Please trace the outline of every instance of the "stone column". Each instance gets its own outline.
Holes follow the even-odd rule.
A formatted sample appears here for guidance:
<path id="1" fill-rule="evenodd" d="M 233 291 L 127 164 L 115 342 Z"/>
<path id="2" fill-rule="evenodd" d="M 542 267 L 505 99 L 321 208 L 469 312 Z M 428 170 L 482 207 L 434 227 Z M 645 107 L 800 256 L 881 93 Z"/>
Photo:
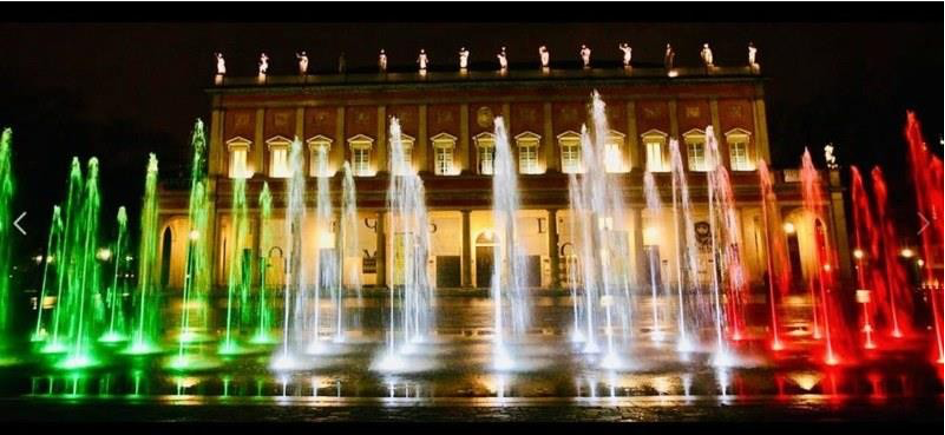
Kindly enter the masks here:
<path id="1" fill-rule="evenodd" d="M 386 286 L 386 248 L 385 211 L 376 211 L 376 223 L 375 227 L 376 237 L 376 253 L 375 257 L 377 274 L 376 283 L 377 288 Z"/>
<path id="2" fill-rule="evenodd" d="M 459 159 L 460 171 L 461 173 L 472 172 L 475 161 L 474 156 L 471 156 L 470 147 L 469 120 L 469 104 L 464 104 L 460 106 L 460 131 L 458 143 L 458 151 L 457 155 Z"/>
<path id="3" fill-rule="evenodd" d="M 714 98 L 710 100 L 710 113 L 712 125 L 714 130 L 714 134 L 718 144 L 718 149 L 721 161 L 723 166 L 727 171 L 731 171 L 731 157 L 728 144 L 722 131 L 721 132 L 721 127 L 718 100 Z"/>
<path id="4" fill-rule="evenodd" d="M 247 156 L 247 159 L 252 159 L 253 163 L 254 173 L 261 174 L 265 177 L 268 177 L 269 172 L 266 164 L 267 160 L 265 157 L 265 139 L 264 135 L 265 115 L 265 109 L 260 108 L 256 110 L 255 120 L 254 141 L 252 145 L 255 149 L 251 149 L 252 157 Z"/>
<path id="5" fill-rule="evenodd" d="M 645 168 L 643 159 L 643 155 L 640 149 L 640 139 L 636 121 L 635 102 L 631 100 L 627 102 L 626 114 L 627 132 L 627 136 L 628 140 L 625 158 L 628 163 L 628 167 L 632 170 L 635 168 Z"/>
<path id="6" fill-rule="evenodd" d="M 462 267 L 461 286 L 465 288 L 472 287 L 472 260 L 471 231 L 470 210 L 461 210 L 462 218 Z"/>
<path id="7" fill-rule="evenodd" d="M 557 227 L 557 209 L 547 209 L 549 226 L 548 227 L 548 254 L 550 259 L 551 273 L 551 288 L 554 289 L 560 288 L 560 272 L 559 239 Z"/>

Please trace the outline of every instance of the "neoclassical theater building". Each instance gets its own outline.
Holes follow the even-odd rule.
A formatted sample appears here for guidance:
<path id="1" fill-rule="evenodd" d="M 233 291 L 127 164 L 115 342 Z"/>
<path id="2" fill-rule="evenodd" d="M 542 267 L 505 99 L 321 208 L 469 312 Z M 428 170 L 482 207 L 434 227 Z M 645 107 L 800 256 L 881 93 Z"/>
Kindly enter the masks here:
<path id="1" fill-rule="evenodd" d="M 742 244 L 740 248 L 751 284 L 763 287 L 768 266 L 757 162 L 770 159 L 763 77 L 755 67 L 676 68 L 668 71 L 663 67 L 567 67 L 544 69 L 534 65 L 499 70 L 375 72 L 220 78 L 208 89 L 212 102 L 209 130 L 209 172 L 212 203 L 214 281 L 222 286 L 227 278 L 232 180 L 245 176 L 250 206 L 250 244 L 257 255 L 272 257 L 269 284 L 281 286 L 288 156 L 295 137 L 304 143 L 309 208 L 314 206 L 316 177 L 329 177 L 337 215 L 346 160 L 356 177 L 360 258 L 345 259 L 345 268 L 356 268 L 365 287 L 383 287 L 391 282 L 391 242 L 389 214 L 385 208 L 389 177 L 389 122 L 398 117 L 412 164 L 424 182 L 430 222 L 429 278 L 438 289 L 489 287 L 493 260 L 492 179 L 495 140 L 493 118 L 501 115 L 506 122 L 517 167 L 521 202 L 519 242 L 526 252 L 530 286 L 541 292 L 565 286 L 572 245 L 569 221 L 569 172 L 604 171 L 621 180 L 628 220 L 624 234 L 640 284 L 653 277 L 666 284 L 673 280 L 675 232 L 670 214 L 652 215 L 646 208 L 643 187 L 644 171 L 653 172 L 666 204 L 670 197 L 669 139 L 677 138 L 687 170 L 697 227 L 706 221 L 706 126 L 714 127 L 724 166 L 730 171 Z M 797 169 L 774 170 L 775 186 L 783 228 L 770 229 L 771 237 L 784 237 L 797 280 L 817 269 L 807 233 L 813 229 L 803 213 Z M 161 278 L 169 289 L 182 288 L 188 229 L 188 191 L 166 182 L 161 189 Z M 582 167 L 579 131 L 589 117 L 588 106 L 594 89 L 604 100 L 611 130 L 605 167 Z M 842 191 L 837 171 L 824 171 L 829 213 L 824 223 L 844 265 L 849 263 Z M 266 181 L 274 199 L 269 246 L 259 246 L 260 223 L 256 199 Z M 324 235 L 306 235 L 320 249 L 334 248 Z M 659 269 L 652 273 L 643 260 L 657 254 Z"/>

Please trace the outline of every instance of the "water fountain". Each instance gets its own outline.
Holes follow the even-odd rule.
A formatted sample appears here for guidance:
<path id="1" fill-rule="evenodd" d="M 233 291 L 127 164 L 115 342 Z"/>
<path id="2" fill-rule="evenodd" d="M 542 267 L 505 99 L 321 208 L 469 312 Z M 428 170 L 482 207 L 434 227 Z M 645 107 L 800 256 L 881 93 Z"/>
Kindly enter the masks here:
<path id="1" fill-rule="evenodd" d="M 739 296 L 740 287 L 734 286 L 730 287 L 728 297 L 731 302 L 727 305 L 729 315 L 723 317 L 722 296 L 722 281 L 724 272 L 728 272 L 730 284 L 741 285 L 741 271 L 739 258 L 731 258 L 730 255 L 737 255 L 738 242 L 737 227 L 734 218 L 734 206 L 727 171 L 723 165 L 716 137 L 712 126 L 707 126 L 706 131 L 706 156 L 707 168 L 708 215 L 710 225 L 712 284 L 712 303 L 714 310 L 714 323 L 716 347 L 713 364 L 722 367 L 732 364 L 732 356 L 729 352 L 723 332 L 728 325 L 738 334 L 738 325 L 733 325 L 733 309 Z M 726 264 L 732 269 L 726 271 Z M 724 245 L 720 249 L 720 242 Z"/>
<path id="2" fill-rule="evenodd" d="M 331 301 L 335 304 L 340 304 L 340 290 L 337 260 L 337 253 L 335 249 L 335 234 L 333 230 L 333 222 L 334 218 L 330 186 L 330 178 L 322 176 L 317 178 L 316 182 L 317 188 L 316 196 L 315 219 L 316 242 L 317 246 L 314 259 L 315 263 L 315 277 L 312 290 L 313 294 L 309 298 L 314 306 L 311 321 L 312 334 L 307 352 L 314 354 L 326 352 L 327 348 L 322 342 L 321 332 L 323 320 L 322 311 L 322 299 L 325 292 L 330 294 Z M 342 318 L 339 311 L 334 325 L 336 341 L 342 332 L 338 322 Z M 307 317 L 308 310 L 306 307 L 300 314 Z M 305 323 L 301 318 L 296 320 L 297 325 Z M 302 302 L 299 307 L 304 307 Z"/>
<path id="3" fill-rule="evenodd" d="M 227 295 L 225 329 L 225 334 L 217 353 L 224 355 L 231 355 L 241 353 L 245 351 L 238 342 L 246 316 L 251 313 L 249 305 L 249 293 L 251 282 L 251 264 L 247 240 L 249 230 L 248 213 L 248 207 L 246 195 L 246 181 L 242 178 L 235 178 L 232 183 L 232 195 L 229 236 L 227 241 L 229 245 L 224 248 L 229 250 L 227 285 Z"/>
<path id="4" fill-rule="evenodd" d="M 211 212 L 212 206 L 209 193 L 209 180 L 207 174 L 207 145 L 203 122 L 197 119 L 191 138 L 193 153 L 191 171 L 191 184 L 188 213 L 189 230 L 187 234 L 187 242 L 184 273 L 184 286 L 181 301 L 181 314 L 177 339 L 177 354 L 169 360 L 168 367 L 177 370 L 187 370 L 213 367 L 220 363 L 207 354 L 204 344 L 212 339 L 207 330 L 210 326 L 210 315 L 209 311 L 212 267 L 210 258 L 212 238 L 211 233 Z"/>
<path id="5" fill-rule="evenodd" d="M 792 281 L 792 272 L 784 241 L 779 231 L 782 226 L 777 198 L 774 192 L 774 179 L 768 168 L 767 162 L 759 158 L 758 169 L 762 200 L 762 218 L 764 225 L 767 278 L 769 306 L 771 320 L 772 350 L 778 351 L 784 348 L 779 326 L 778 313 L 779 299 L 784 298 L 790 290 Z"/>
<path id="6" fill-rule="evenodd" d="M 647 266 L 650 272 L 651 307 L 652 329 L 651 339 L 658 342 L 663 340 L 663 327 L 660 321 L 661 316 L 659 303 L 660 297 L 660 293 L 659 288 L 661 284 L 656 278 L 658 275 L 656 271 L 660 268 L 658 257 L 655 252 L 651 250 L 647 256 Z M 658 189 L 652 172 L 648 171 L 644 175 L 644 192 L 648 211 L 653 219 L 662 218 L 662 207 Z"/>
<path id="7" fill-rule="evenodd" d="M 413 167 L 405 152 L 399 120 L 391 117 L 389 130 L 390 144 L 389 158 L 391 171 L 387 200 L 392 232 L 393 262 L 387 320 L 386 345 L 375 367 L 386 372 L 409 369 L 404 357 L 414 350 L 416 345 L 428 340 L 432 329 L 433 311 L 433 295 L 427 272 L 429 245 L 429 227 L 423 183 Z"/>
<path id="8" fill-rule="evenodd" d="M 157 191 L 158 175 L 158 160 L 152 152 L 149 156 L 146 174 L 140 224 L 140 241 L 138 249 L 138 262 L 137 285 L 133 307 L 134 316 L 133 321 L 131 346 L 124 352 L 137 355 L 153 353 L 160 351 L 160 321 L 161 315 L 160 290 L 157 272 L 157 261 L 159 226 L 158 215 L 159 211 Z"/>
<path id="9" fill-rule="evenodd" d="M 824 361 L 827 365 L 836 365 L 851 355 L 842 305 L 843 298 L 842 291 L 836 280 L 835 267 L 838 263 L 836 253 L 828 239 L 826 224 L 826 198 L 820 173 L 814 166 L 809 151 L 805 149 L 802 159 L 801 177 L 803 204 L 811 229 L 808 233 L 810 245 L 814 246 L 817 269 L 815 273 L 816 277 L 816 288 L 811 287 L 814 302 L 815 316 L 819 317 L 821 330 L 823 334 L 825 350 Z"/>
<path id="10" fill-rule="evenodd" d="M 943 341 L 943 329 L 941 305 L 941 296 L 936 294 L 945 282 L 945 276 L 933 270 L 934 259 L 943 252 L 945 236 L 943 209 L 944 196 L 942 160 L 930 152 L 923 139 L 921 125 L 913 112 L 908 112 L 905 135 L 908 142 L 910 171 L 915 191 L 917 210 L 926 222 L 918 225 L 929 225 L 933 231 L 922 231 L 920 237 L 925 264 L 922 268 L 924 285 L 930 292 L 929 299 L 934 328 L 936 336 L 937 362 L 942 365 L 945 360 L 945 347 Z"/>
<path id="11" fill-rule="evenodd" d="M 259 241 L 258 263 L 256 272 L 259 282 L 256 303 L 256 327 L 250 342 L 257 345 L 267 345 L 277 343 L 276 339 L 272 336 L 273 324 L 273 298 L 270 294 L 271 288 L 268 278 L 270 268 L 276 266 L 269 263 L 269 257 L 262 251 L 263 247 L 270 246 L 272 237 L 270 227 L 272 216 L 272 197 L 268 183 L 264 182 L 258 199 L 260 230 Z"/>
<path id="12" fill-rule="evenodd" d="M 516 165 L 511 149 L 504 119 L 500 116 L 493 119 L 495 132 L 495 155 L 493 179 L 493 222 L 495 242 L 491 291 L 494 314 L 493 365 L 496 370 L 508 370 L 514 367 L 514 355 L 507 345 L 522 340 L 529 324 L 529 300 L 526 287 L 527 278 L 522 248 L 516 242 L 520 240 L 517 220 L 520 206 Z"/>
<path id="13" fill-rule="evenodd" d="M 676 259 L 676 278 L 678 311 L 677 318 L 677 351 L 685 353 L 694 350 L 695 344 L 693 338 L 698 338 L 698 331 L 702 327 L 698 321 L 703 317 L 701 313 L 700 294 L 701 284 L 698 278 L 698 250 L 692 213 L 692 206 L 686 174 L 686 169 L 683 164 L 678 141 L 673 139 L 669 141 L 674 238 L 674 251 Z"/>
<path id="14" fill-rule="evenodd" d="M 910 321 L 914 312 L 912 295 L 905 270 L 899 260 L 900 251 L 899 237 L 893 221 L 887 216 L 888 204 L 888 192 L 885 178 L 882 171 L 879 167 L 875 167 L 871 172 L 877 215 L 877 223 L 880 229 L 881 247 L 875 255 L 882 263 L 884 268 L 887 299 L 879 301 L 881 306 L 886 307 L 888 334 L 895 339 L 911 336 L 915 332 Z"/>
<path id="15" fill-rule="evenodd" d="M 5 349 L 9 345 L 8 340 L 12 322 L 13 310 L 11 286 L 10 279 L 13 229 L 12 227 L 13 217 L 11 213 L 11 207 L 15 190 L 14 177 L 12 166 L 12 132 L 11 128 L 5 128 L 0 135 L 0 362 L 5 358 Z"/>
<path id="16" fill-rule="evenodd" d="M 574 221 L 575 249 L 578 253 L 578 260 L 583 296 L 581 304 L 584 332 L 573 336 L 584 340 L 583 352 L 592 355 L 600 352 L 599 329 L 604 328 L 606 352 L 600 362 L 605 368 L 619 368 L 625 365 L 618 352 L 616 340 L 618 321 L 626 343 L 632 333 L 632 323 L 635 306 L 631 288 L 632 279 L 623 190 L 619 178 L 599 169 L 606 167 L 608 145 L 611 132 L 606 118 L 605 105 L 598 93 L 591 94 L 590 116 L 592 129 L 582 128 L 582 156 L 586 170 L 579 180 L 573 173 L 570 180 L 570 215 Z"/>
<path id="17" fill-rule="evenodd" d="M 356 307 L 348 323 L 349 330 L 358 331 L 361 327 L 360 308 L 363 304 L 361 278 L 361 256 L 358 234 L 357 193 L 354 177 L 350 164 L 346 161 L 343 166 L 342 195 L 342 204 L 341 221 L 339 225 L 341 240 L 338 244 L 341 248 L 340 256 L 342 277 L 339 281 L 339 288 L 354 291 L 356 298 Z M 339 322 L 341 321 L 341 312 L 344 306 L 340 297 L 337 305 Z M 344 294 L 339 291 L 339 296 Z"/>
<path id="18" fill-rule="evenodd" d="M 120 207 L 117 216 L 117 237 L 113 248 L 104 248 L 99 251 L 98 258 L 103 261 L 114 260 L 114 265 L 110 284 L 107 288 L 105 301 L 108 319 L 106 332 L 98 339 L 101 343 L 117 343 L 127 341 L 126 324 L 126 309 L 123 296 L 127 293 L 128 267 L 130 261 L 128 257 L 129 245 L 127 230 L 127 213 L 125 207 Z"/>
<path id="19" fill-rule="evenodd" d="M 302 328 L 297 326 L 296 319 L 302 311 L 299 306 L 306 285 L 305 275 L 302 270 L 303 260 L 302 237 L 303 225 L 305 221 L 305 173 L 302 155 L 302 143 L 296 138 L 290 147 L 289 170 L 290 175 L 287 181 L 287 187 L 284 237 L 286 244 L 283 297 L 282 330 L 282 342 L 279 354 L 273 361 L 273 367 L 280 369 L 295 368 L 300 363 L 295 359 L 298 352 L 296 344 L 300 339 L 299 332 Z"/>

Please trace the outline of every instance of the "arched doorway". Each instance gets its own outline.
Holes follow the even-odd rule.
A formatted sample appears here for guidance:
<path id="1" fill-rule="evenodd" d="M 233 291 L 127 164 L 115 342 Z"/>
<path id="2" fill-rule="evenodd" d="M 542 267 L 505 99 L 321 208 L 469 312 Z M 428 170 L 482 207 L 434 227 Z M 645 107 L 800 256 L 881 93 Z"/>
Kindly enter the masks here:
<path id="1" fill-rule="evenodd" d="M 486 230 L 478 235 L 475 242 L 476 276 L 476 286 L 479 288 L 487 288 L 491 286 L 494 264 L 494 233 L 490 230 Z"/>
<path id="2" fill-rule="evenodd" d="M 169 283 L 172 253 L 172 235 L 170 225 L 163 231 L 161 252 L 162 254 L 161 262 L 160 281 L 161 288 L 163 289 L 167 288 Z"/>

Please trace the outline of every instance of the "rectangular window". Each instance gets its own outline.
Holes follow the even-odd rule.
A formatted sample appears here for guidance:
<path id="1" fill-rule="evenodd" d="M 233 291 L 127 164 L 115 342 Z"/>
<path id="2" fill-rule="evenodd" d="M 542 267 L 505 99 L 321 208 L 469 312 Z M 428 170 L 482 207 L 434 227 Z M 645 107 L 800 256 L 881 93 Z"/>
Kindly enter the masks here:
<path id="1" fill-rule="evenodd" d="M 621 151 L 620 143 L 611 142 L 606 144 L 605 151 L 605 165 L 607 173 L 616 173 L 623 172 L 623 157 Z"/>
<path id="2" fill-rule="evenodd" d="M 567 173 L 581 173 L 581 149 L 579 143 L 570 143 L 562 146 L 561 149 L 562 172 Z"/>
<path id="3" fill-rule="evenodd" d="M 665 172 L 665 168 L 663 156 L 663 142 L 658 140 L 649 140 L 645 142 L 647 163 L 647 170 L 651 172 Z"/>
<path id="4" fill-rule="evenodd" d="M 730 142 L 730 153 L 732 170 L 737 171 L 748 171 L 752 170 L 748 154 L 748 142 L 745 140 L 734 140 Z"/>
<path id="5" fill-rule="evenodd" d="M 453 147 L 437 147 L 435 150 L 435 175 L 452 175 L 453 171 Z"/>
<path id="6" fill-rule="evenodd" d="M 272 146 L 270 153 L 270 177 L 277 178 L 287 178 L 289 173 L 288 164 L 288 148 L 284 146 Z"/>
<path id="7" fill-rule="evenodd" d="M 691 140 L 687 142 L 688 163 L 690 171 L 696 171 L 703 172 L 707 170 L 705 151 L 705 142 L 701 140 Z"/>
<path id="8" fill-rule="evenodd" d="M 370 157 L 370 148 L 354 148 L 352 151 L 352 171 L 355 176 L 371 176 Z"/>
<path id="9" fill-rule="evenodd" d="M 327 146 L 316 146 L 311 149 L 310 158 L 310 175 L 314 177 L 321 177 L 328 176 L 328 150 Z"/>
<path id="10" fill-rule="evenodd" d="M 523 174 L 533 174 L 538 173 L 538 146 L 529 144 L 530 145 L 525 145 L 519 146 L 519 171 Z"/>
<path id="11" fill-rule="evenodd" d="M 479 168 L 479 173 L 485 175 L 492 175 L 494 172 L 494 157 L 495 151 L 494 147 L 488 146 L 480 146 L 477 151 Z"/>
<path id="12" fill-rule="evenodd" d="M 246 166 L 247 156 L 247 148 L 243 147 L 239 147 L 237 148 L 232 148 L 230 151 L 229 174 L 230 178 L 247 178 L 247 170 Z"/>

